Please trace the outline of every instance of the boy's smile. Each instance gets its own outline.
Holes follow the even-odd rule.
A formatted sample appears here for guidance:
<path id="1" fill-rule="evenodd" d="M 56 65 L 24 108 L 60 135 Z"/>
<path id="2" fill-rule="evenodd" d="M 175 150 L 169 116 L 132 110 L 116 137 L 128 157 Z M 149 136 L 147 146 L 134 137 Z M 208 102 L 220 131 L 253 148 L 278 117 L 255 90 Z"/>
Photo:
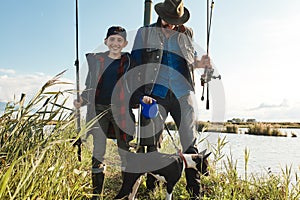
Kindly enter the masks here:
<path id="1" fill-rule="evenodd" d="M 117 34 L 116 35 L 112 35 L 105 39 L 105 43 L 107 46 L 109 50 L 109 57 L 114 58 L 120 58 L 121 56 L 121 52 L 124 47 L 126 47 L 126 46 L 128 42 L 121 36 Z"/>

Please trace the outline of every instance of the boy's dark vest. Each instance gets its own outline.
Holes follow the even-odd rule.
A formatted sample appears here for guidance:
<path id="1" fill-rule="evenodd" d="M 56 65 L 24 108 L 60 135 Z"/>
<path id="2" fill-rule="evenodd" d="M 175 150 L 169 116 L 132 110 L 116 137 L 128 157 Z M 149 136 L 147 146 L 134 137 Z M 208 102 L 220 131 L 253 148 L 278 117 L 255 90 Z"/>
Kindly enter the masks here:
<path id="1" fill-rule="evenodd" d="M 88 123 L 91 120 L 96 117 L 95 106 L 95 99 L 96 95 L 101 95 L 101 89 L 97 88 L 98 82 L 102 81 L 101 75 L 102 75 L 105 69 L 105 59 L 108 55 L 108 51 L 103 53 L 90 53 L 86 54 L 88 65 L 89 70 L 88 75 L 86 82 L 86 90 L 82 93 L 82 97 L 87 105 L 87 117 L 86 119 Z M 124 89 L 122 84 L 119 81 L 116 86 L 118 91 L 118 99 L 116 99 L 119 107 L 120 105 L 119 112 L 121 119 L 119 122 L 121 138 L 126 141 L 128 141 L 128 135 L 122 130 L 126 130 L 126 113 L 127 109 L 125 108 L 124 101 Z M 127 53 L 124 53 L 121 58 L 121 62 L 117 72 L 117 79 L 121 78 L 125 72 L 125 66 L 128 62 L 129 57 Z M 109 125 L 109 130 L 106 134 L 107 138 L 117 139 L 112 124 Z M 126 66 L 127 68 L 130 66 Z"/>

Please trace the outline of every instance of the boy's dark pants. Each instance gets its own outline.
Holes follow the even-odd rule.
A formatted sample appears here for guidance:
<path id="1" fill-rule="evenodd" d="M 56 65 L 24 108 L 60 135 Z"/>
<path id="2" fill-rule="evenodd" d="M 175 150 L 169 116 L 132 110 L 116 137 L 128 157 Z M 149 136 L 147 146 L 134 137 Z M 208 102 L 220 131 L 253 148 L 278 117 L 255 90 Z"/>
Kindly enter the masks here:
<path id="1" fill-rule="evenodd" d="M 122 171 L 125 170 L 127 163 L 126 156 L 129 151 L 129 147 L 128 142 L 121 138 L 120 134 L 120 130 L 116 123 L 113 115 L 110 109 L 110 106 L 102 105 L 96 105 L 96 114 L 98 115 L 106 111 L 106 114 L 98 120 L 98 124 L 94 127 L 91 133 L 93 136 L 93 147 L 92 168 L 92 172 L 93 194 L 97 195 L 102 194 L 104 179 L 105 173 L 104 175 L 105 166 L 103 162 L 104 161 L 104 157 L 106 150 L 106 144 L 107 138 L 111 137 L 109 128 L 113 128 L 114 137 L 117 141 L 118 150 L 121 160 L 121 167 Z"/>

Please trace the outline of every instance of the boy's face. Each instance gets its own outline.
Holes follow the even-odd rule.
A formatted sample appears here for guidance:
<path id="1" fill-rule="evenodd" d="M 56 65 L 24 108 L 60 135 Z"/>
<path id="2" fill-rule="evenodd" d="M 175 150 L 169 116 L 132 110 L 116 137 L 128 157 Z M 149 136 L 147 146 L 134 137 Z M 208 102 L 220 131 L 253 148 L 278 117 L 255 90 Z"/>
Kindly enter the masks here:
<path id="1" fill-rule="evenodd" d="M 120 54 L 123 48 L 126 47 L 127 43 L 128 43 L 122 36 L 118 35 L 113 35 L 109 36 L 106 40 L 105 38 L 105 42 L 106 46 L 109 48 L 110 53 L 116 54 Z"/>

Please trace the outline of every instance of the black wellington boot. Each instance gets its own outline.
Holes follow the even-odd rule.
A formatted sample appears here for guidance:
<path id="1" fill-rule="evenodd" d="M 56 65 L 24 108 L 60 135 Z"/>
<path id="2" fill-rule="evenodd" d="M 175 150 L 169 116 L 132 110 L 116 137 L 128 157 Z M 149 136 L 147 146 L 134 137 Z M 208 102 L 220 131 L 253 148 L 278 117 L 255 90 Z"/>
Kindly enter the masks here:
<path id="1" fill-rule="evenodd" d="M 102 194 L 103 190 L 104 180 L 104 173 L 102 172 L 98 173 L 92 173 L 92 179 L 93 191 L 93 195 L 96 195 L 92 197 L 92 200 L 98 200 L 102 199 L 100 198 Z"/>

